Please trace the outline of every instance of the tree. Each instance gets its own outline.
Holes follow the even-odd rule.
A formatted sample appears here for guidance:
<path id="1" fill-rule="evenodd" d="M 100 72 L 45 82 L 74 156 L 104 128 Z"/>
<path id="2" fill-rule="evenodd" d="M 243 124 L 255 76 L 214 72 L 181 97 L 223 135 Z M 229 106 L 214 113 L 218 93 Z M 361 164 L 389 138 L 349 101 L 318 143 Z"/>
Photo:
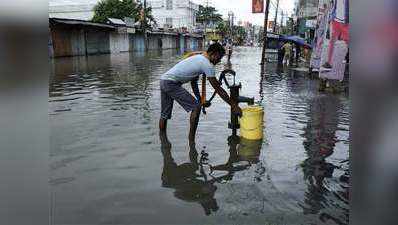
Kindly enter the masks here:
<path id="1" fill-rule="evenodd" d="M 222 36 L 224 38 L 228 35 L 229 31 L 229 28 L 228 21 L 222 21 L 218 23 L 216 27 L 216 32 Z"/>
<path id="2" fill-rule="evenodd" d="M 108 18 L 112 18 L 123 19 L 126 17 L 130 17 L 138 21 L 142 19 L 140 15 L 141 10 L 143 9 L 143 5 L 133 0 L 100 0 L 94 8 L 94 16 L 92 20 L 93 22 L 104 23 L 106 22 Z M 157 23 L 156 22 L 152 15 L 152 9 L 149 7 L 145 9 L 146 20 L 153 23 Z M 151 27 L 147 22 L 146 25 L 147 27 Z"/>
<path id="3" fill-rule="evenodd" d="M 233 33 L 233 39 L 236 40 L 236 41 L 238 45 L 241 45 L 245 39 L 247 34 L 246 33 L 245 28 L 242 26 L 233 26 L 233 30 L 232 35 Z"/>
<path id="4" fill-rule="evenodd" d="M 199 5 L 199 9 L 196 15 L 196 22 L 204 24 L 209 24 L 209 23 L 213 24 L 217 24 L 223 21 L 222 19 L 222 15 L 218 13 L 216 9 L 213 7 L 209 6 L 205 6 Z"/>

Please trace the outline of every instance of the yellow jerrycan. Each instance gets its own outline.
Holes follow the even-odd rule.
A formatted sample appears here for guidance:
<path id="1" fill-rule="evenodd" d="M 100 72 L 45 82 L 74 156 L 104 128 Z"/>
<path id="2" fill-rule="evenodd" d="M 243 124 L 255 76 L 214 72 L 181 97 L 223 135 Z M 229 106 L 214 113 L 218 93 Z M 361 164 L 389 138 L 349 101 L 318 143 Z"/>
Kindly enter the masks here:
<path id="1" fill-rule="evenodd" d="M 239 120 L 240 126 L 240 136 L 243 138 L 250 140 L 261 140 L 263 137 L 263 124 L 264 110 L 262 106 L 258 105 L 254 105 L 243 108 L 242 109 L 242 116 Z"/>

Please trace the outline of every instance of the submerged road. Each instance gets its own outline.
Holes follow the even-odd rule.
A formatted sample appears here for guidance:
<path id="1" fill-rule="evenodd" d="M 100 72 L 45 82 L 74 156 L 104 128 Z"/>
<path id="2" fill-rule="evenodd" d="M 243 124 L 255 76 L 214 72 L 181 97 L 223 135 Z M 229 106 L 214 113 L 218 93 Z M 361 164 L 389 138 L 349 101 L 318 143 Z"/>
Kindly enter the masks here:
<path id="1" fill-rule="evenodd" d="M 264 138 L 261 142 L 250 144 L 229 142 L 228 138 L 232 131 L 228 129 L 229 108 L 219 97 L 215 98 L 206 115 L 201 115 L 196 141 L 199 154 L 196 158 L 189 153 L 188 140 L 189 116 L 178 104 L 174 105 L 173 117 L 168 126 L 168 135 L 172 145 L 171 149 L 161 149 L 157 125 L 160 112 L 159 76 L 180 60 L 180 54 L 175 51 L 154 52 L 146 54 L 131 53 L 54 59 L 50 62 L 52 70 L 49 93 L 49 110 L 51 130 L 50 174 L 52 223 L 57 224 L 237 224 L 348 224 L 349 139 L 350 109 L 349 97 L 344 94 L 318 93 L 318 80 L 311 80 L 299 72 L 277 69 L 275 64 L 269 63 L 262 77 L 259 64 L 262 49 L 253 47 L 241 47 L 235 49 L 232 59 L 232 66 L 242 84 L 241 95 L 255 97 L 256 101 L 265 107 Z M 224 65 L 217 65 L 218 74 Z"/>

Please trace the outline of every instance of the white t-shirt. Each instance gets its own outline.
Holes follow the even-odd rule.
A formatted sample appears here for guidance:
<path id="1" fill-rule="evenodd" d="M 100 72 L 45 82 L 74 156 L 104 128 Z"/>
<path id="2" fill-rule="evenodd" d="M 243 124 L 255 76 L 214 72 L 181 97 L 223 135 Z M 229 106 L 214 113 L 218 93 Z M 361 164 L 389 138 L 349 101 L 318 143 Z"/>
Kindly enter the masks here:
<path id="1" fill-rule="evenodd" d="M 215 68 L 205 56 L 200 54 L 198 55 L 192 56 L 186 59 L 185 59 L 178 63 L 168 71 L 161 76 L 160 80 L 171 80 L 186 83 L 195 79 L 202 74 L 204 74 L 209 77 L 215 77 Z"/>

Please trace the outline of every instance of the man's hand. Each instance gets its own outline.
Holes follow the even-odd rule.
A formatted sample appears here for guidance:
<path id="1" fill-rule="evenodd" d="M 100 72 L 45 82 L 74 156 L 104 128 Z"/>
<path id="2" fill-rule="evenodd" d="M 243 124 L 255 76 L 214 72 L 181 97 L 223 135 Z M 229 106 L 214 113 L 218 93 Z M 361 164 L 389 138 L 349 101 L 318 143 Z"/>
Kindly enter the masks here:
<path id="1" fill-rule="evenodd" d="M 234 104 L 230 106 L 232 107 L 231 108 L 232 112 L 236 114 L 240 117 L 242 116 L 242 111 L 240 107 L 239 108 L 238 104 Z"/>

